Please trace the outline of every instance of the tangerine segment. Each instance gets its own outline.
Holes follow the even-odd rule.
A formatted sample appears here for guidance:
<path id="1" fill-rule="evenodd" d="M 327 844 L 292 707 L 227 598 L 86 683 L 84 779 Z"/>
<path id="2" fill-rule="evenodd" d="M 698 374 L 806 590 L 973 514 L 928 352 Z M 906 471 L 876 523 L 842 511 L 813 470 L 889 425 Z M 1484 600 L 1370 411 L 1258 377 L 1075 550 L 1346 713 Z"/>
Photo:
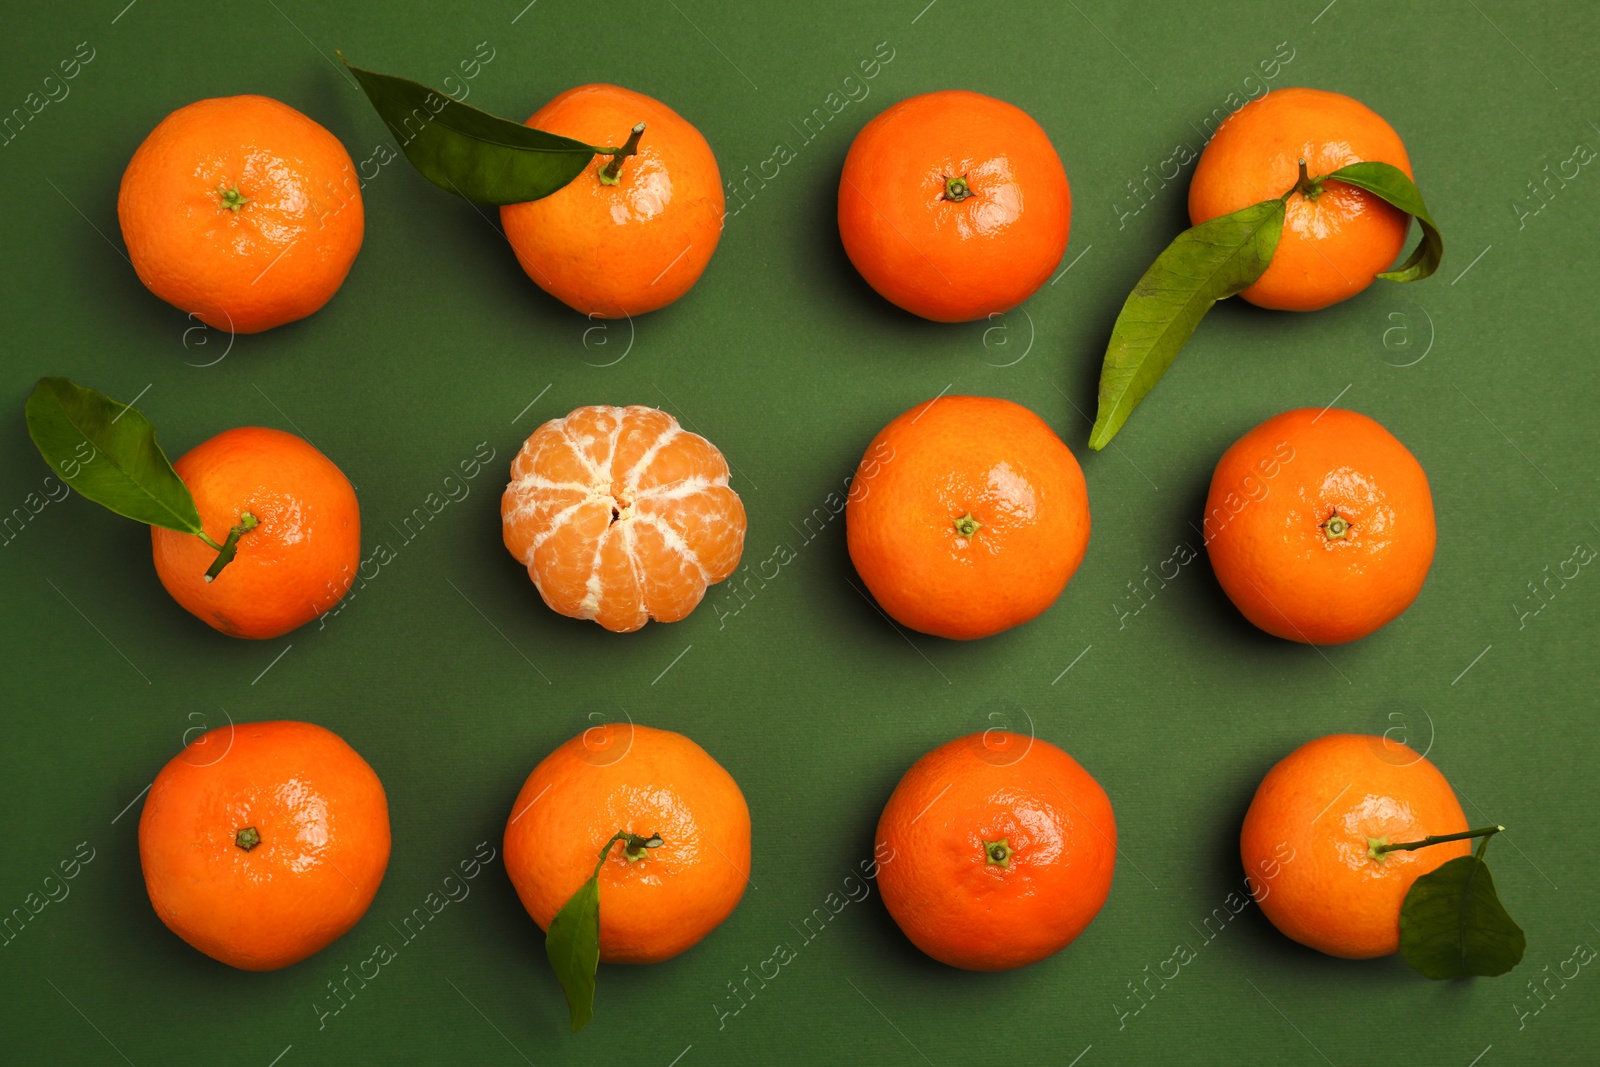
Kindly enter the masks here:
<path id="1" fill-rule="evenodd" d="M 643 94 L 613 85 L 589 84 L 564 91 L 528 118 L 527 125 L 599 146 L 624 146 L 637 122 L 647 124 L 634 154 L 623 159 L 617 184 L 601 182 L 599 172 L 612 158 L 598 155 L 574 181 L 544 199 L 501 207 L 502 226 L 522 268 L 537 285 L 574 309 L 592 317 L 617 318 L 649 312 L 677 300 L 697 282 L 720 241 L 725 202 L 721 178 L 712 149 L 698 130 L 668 106 Z"/>
<path id="2" fill-rule="evenodd" d="M 845 507 L 849 556 L 884 612 L 911 629 L 956 640 L 988 636 L 1036 617 L 1056 600 L 1083 559 L 1091 527 L 1084 474 L 1070 450 L 1040 417 L 1021 405 L 997 398 L 947 396 L 921 403 L 885 425 L 864 454 Z"/>
<path id="3" fill-rule="evenodd" d="M 1338 644 L 1361 638 L 1400 616 L 1419 594 L 1434 556 L 1436 529 L 1430 490 L 1423 468 L 1401 442 L 1370 417 L 1349 410 L 1305 408 L 1279 414 L 1246 433 L 1222 457 L 1213 476 L 1206 505 L 1206 545 L 1217 579 L 1231 600 L 1253 624 L 1271 634 L 1303 643 Z"/>
<path id="4" fill-rule="evenodd" d="M 161 921 L 193 947 L 231 966 L 256 972 L 286 967 L 315 953 L 348 931 L 367 910 L 383 878 L 391 848 L 386 795 L 374 771 L 346 742 L 328 730 L 310 723 L 282 721 L 231 725 L 213 730 L 194 740 L 159 772 L 145 801 L 138 830 L 140 860 L 150 899 Z"/>
<path id="5" fill-rule="evenodd" d="M 364 217 L 358 177 L 348 152 L 332 133 L 294 108 L 261 95 L 199 100 L 168 115 L 139 146 L 124 173 L 118 195 L 118 217 L 130 259 L 141 281 L 156 295 L 212 327 L 234 333 L 254 333 L 312 314 L 330 300 L 349 272 L 363 239 Z"/>
<path id="6" fill-rule="evenodd" d="M 671 622 L 683 619 L 700 603 L 707 587 L 730 576 L 739 563 L 747 521 L 740 498 L 729 485 L 729 467 L 719 450 L 705 439 L 680 427 L 674 416 L 651 407 L 583 407 L 535 429 L 512 463 L 511 480 L 501 500 L 505 547 L 524 565 L 546 605 L 566 616 L 593 620 L 614 633 L 637 630 L 651 620 Z"/>
<path id="7" fill-rule="evenodd" d="M 355 489 L 336 465 L 307 441 L 287 432 L 262 427 L 240 427 L 220 433 L 182 456 L 173 466 L 194 497 L 206 534 L 221 544 L 247 511 L 259 524 L 239 538 L 235 557 L 212 582 L 204 577 L 218 553 L 193 534 L 151 527 L 153 560 L 162 585 L 182 607 L 219 631 L 235 637 L 266 639 L 280 636 L 332 609 L 350 587 L 360 562 L 360 519 Z"/>
<path id="8" fill-rule="evenodd" d="M 967 321 L 1007 311 L 1028 298 L 1049 276 L 1066 250 L 1071 216 L 1070 190 L 1065 170 L 1047 134 L 1032 117 L 1012 104 L 976 92 L 949 90 L 911 97 L 884 110 L 860 130 L 847 155 L 839 186 L 838 217 L 841 239 L 852 264 L 878 293 L 901 308 L 937 322 Z"/>
<path id="9" fill-rule="evenodd" d="M 609 963 L 653 963 L 675 956 L 703 938 L 736 908 L 750 875 L 751 827 L 747 803 L 735 780 L 706 750 L 681 734 L 628 723 L 594 727 L 563 744 L 542 761 L 528 777 L 514 805 L 505 832 L 505 866 L 527 911 L 542 929 L 594 872 L 600 848 L 619 831 L 661 838 L 662 844 L 630 863 L 620 842 L 613 846 L 600 870 L 600 959 Z"/>
<path id="10" fill-rule="evenodd" d="M 1362 160 L 1389 163 L 1412 177 L 1410 160 L 1400 137 L 1384 119 L 1358 101 L 1342 94 L 1307 88 L 1285 88 L 1252 101 L 1225 120 L 1203 150 L 1192 177 L 1188 202 L 1192 225 L 1281 195 L 1296 184 L 1302 157 L 1313 179 Z M 1265 273 L 1239 295 L 1260 307 L 1283 310 L 1316 310 L 1356 295 L 1393 264 L 1404 245 L 1410 226 L 1410 216 L 1372 193 L 1337 181 L 1324 183 L 1315 200 L 1297 192 L 1288 198 L 1281 239 Z"/>
<path id="11" fill-rule="evenodd" d="M 911 941 L 930 956 L 953 966 L 980 971 L 1008 970 L 1034 963 L 1066 947 L 1089 925 L 1109 896 L 1116 856 L 1116 828 L 1110 800 L 1098 782 L 1063 749 L 1042 740 L 996 729 L 950 741 L 919 759 L 899 783 L 880 817 L 877 833 L 878 881 L 886 908 Z"/>
<path id="12" fill-rule="evenodd" d="M 1400 907 L 1414 880 L 1471 850 L 1469 841 L 1447 842 L 1412 851 L 1391 851 L 1377 861 L 1368 854 L 1373 839 L 1393 844 L 1468 830 L 1467 820 L 1446 778 L 1420 754 L 1388 737 L 1342 734 L 1315 739 L 1297 748 L 1269 771 L 1255 793 L 1241 830 L 1241 856 L 1254 894 L 1264 914 L 1283 934 L 1318 951 L 1345 958 L 1370 958 L 1398 951 Z"/>

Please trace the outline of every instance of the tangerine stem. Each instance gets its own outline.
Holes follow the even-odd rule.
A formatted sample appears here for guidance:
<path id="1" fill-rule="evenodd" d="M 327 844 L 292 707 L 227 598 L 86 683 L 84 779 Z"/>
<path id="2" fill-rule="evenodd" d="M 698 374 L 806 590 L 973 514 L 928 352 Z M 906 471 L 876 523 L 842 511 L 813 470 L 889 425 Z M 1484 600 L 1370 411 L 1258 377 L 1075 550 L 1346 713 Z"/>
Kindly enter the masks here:
<path id="1" fill-rule="evenodd" d="M 952 177 L 946 177 L 944 193 L 942 198 L 954 202 L 959 202 L 971 196 L 975 195 L 968 184 L 966 175 Z"/>
<path id="2" fill-rule="evenodd" d="M 1384 853 L 1394 851 L 1414 851 L 1421 848 L 1441 843 L 1483 837 L 1487 844 L 1487 838 L 1506 829 L 1501 824 L 1444 835 L 1430 835 L 1419 841 L 1389 844 L 1384 838 L 1369 839 L 1369 856 L 1381 860 Z"/>
<path id="3" fill-rule="evenodd" d="M 258 521 L 250 512 L 243 512 L 240 523 L 231 528 L 226 541 L 220 546 L 202 532 L 199 536 L 210 546 L 218 549 L 218 555 L 204 576 L 204 580 L 208 583 L 214 580 L 235 556 L 238 542 L 241 536 L 258 525 Z"/>
<path id="4" fill-rule="evenodd" d="M 644 859 L 647 853 L 643 850 L 660 847 L 664 842 L 660 835 L 654 833 L 647 838 L 639 836 L 627 831 L 618 831 L 607 841 L 598 854 L 598 861 L 594 873 L 594 878 L 598 876 L 606 861 L 614 844 L 619 841 L 625 841 L 624 856 L 630 864 Z"/>
<path id="5" fill-rule="evenodd" d="M 632 128 L 629 138 L 625 144 L 613 154 L 611 160 L 597 173 L 602 184 L 613 185 L 619 183 L 622 163 L 625 158 L 636 153 L 640 138 L 646 127 L 646 123 L 642 121 Z"/>
<path id="6" fill-rule="evenodd" d="M 248 852 L 259 844 L 261 840 L 258 830 L 253 826 L 249 826 L 240 829 L 236 832 L 235 843 L 238 847 Z"/>
<path id="7" fill-rule="evenodd" d="M 1298 175 L 1294 184 L 1280 199 L 1286 201 L 1292 194 L 1299 193 L 1309 199 L 1315 200 L 1321 191 L 1321 178 L 1313 179 L 1309 176 L 1307 168 L 1307 161 L 1302 157 L 1298 162 Z"/>
<path id="8" fill-rule="evenodd" d="M 1009 869 L 1011 858 L 1014 852 L 1007 838 L 1002 838 L 995 841 L 984 841 L 983 844 L 985 853 L 986 865 L 994 865 Z"/>
<path id="9" fill-rule="evenodd" d="M 970 540 L 984 524 L 975 519 L 969 512 L 952 521 L 958 533 L 962 538 Z"/>

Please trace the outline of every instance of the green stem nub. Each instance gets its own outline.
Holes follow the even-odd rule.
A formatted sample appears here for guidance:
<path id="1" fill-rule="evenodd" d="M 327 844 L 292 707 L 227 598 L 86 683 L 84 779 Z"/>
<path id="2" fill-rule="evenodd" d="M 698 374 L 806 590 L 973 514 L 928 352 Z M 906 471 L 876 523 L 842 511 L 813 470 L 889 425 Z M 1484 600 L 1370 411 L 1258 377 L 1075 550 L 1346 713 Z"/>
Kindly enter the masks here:
<path id="1" fill-rule="evenodd" d="M 986 858 L 986 865 L 992 865 L 1009 868 L 1013 850 L 1009 844 L 1008 839 L 1004 838 L 994 841 L 984 841 L 983 844 Z"/>
<path id="2" fill-rule="evenodd" d="M 971 196 L 975 195 L 968 184 L 966 175 L 952 177 L 946 177 L 944 192 L 942 198 L 954 202 L 959 202 Z"/>
<path id="3" fill-rule="evenodd" d="M 1345 539 L 1350 529 L 1350 522 L 1335 511 L 1320 527 L 1329 541 Z"/>
<path id="4" fill-rule="evenodd" d="M 204 580 L 208 583 L 214 580 L 235 556 L 239 539 L 245 533 L 255 528 L 259 522 L 250 512 L 244 512 L 238 525 L 232 527 L 226 540 L 219 548 L 218 555 L 204 576 Z M 209 538 L 202 538 L 215 547 Z"/>
<path id="5" fill-rule="evenodd" d="M 615 185 L 620 181 L 621 166 L 624 159 L 636 153 L 640 138 L 646 127 L 645 122 L 641 121 L 632 128 L 629 139 L 622 147 L 597 174 L 602 184 Z"/>
<path id="6" fill-rule="evenodd" d="M 984 524 L 975 519 L 969 512 L 953 521 L 955 529 L 962 538 L 970 540 Z"/>
<path id="7" fill-rule="evenodd" d="M 261 842 L 260 834 L 254 826 L 238 829 L 235 838 L 235 844 L 240 848 L 248 852 Z"/>
<path id="8" fill-rule="evenodd" d="M 1295 183 L 1282 199 L 1287 200 L 1290 195 L 1298 193 L 1310 200 L 1314 200 L 1321 194 L 1321 179 L 1313 179 L 1309 176 L 1306 159 L 1302 158 L 1298 160 L 1298 175 Z"/>
<path id="9" fill-rule="evenodd" d="M 1501 824 L 1444 835 L 1430 835 L 1418 841 L 1390 844 L 1387 838 L 1369 838 L 1368 856 L 1381 863 L 1386 853 L 1394 851 L 1413 851 L 1440 843 L 1477 838 L 1487 838 L 1506 829 Z"/>
<path id="10" fill-rule="evenodd" d="M 237 213 L 247 204 L 251 202 L 249 197 L 244 197 L 236 185 L 231 188 L 225 188 L 219 187 L 217 191 L 221 199 L 223 207 Z"/>

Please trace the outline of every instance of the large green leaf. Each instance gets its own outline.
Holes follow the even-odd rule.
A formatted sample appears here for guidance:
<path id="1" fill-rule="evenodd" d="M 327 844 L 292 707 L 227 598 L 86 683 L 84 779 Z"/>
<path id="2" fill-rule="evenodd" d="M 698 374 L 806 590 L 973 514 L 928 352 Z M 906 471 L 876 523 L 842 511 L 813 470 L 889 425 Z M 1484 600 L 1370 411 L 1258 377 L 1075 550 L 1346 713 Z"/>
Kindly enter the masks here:
<path id="1" fill-rule="evenodd" d="M 1443 249 L 1442 235 L 1429 214 L 1420 192 L 1405 173 L 1392 165 L 1380 162 L 1362 162 L 1343 167 L 1317 180 L 1337 180 L 1375 194 L 1394 206 L 1416 218 L 1422 230 L 1422 239 L 1410 257 L 1396 270 L 1378 274 L 1378 278 L 1399 282 L 1408 282 L 1428 277 L 1434 273 L 1442 259 Z"/>
<path id="2" fill-rule="evenodd" d="M 1088 445 L 1097 451 L 1109 443 L 1137 405 L 1162 376 L 1214 302 L 1236 294 L 1259 278 L 1269 265 L 1281 234 L 1285 210 L 1284 199 L 1273 199 L 1215 218 L 1183 232 L 1160 254 L 1129 294 L 1116 320 L 1104 360 L 1099 389 L 1099 406 Z"/>
<path id="3" fill-rule="evenodd" d="M 345 62 L 415 168 L 432 183 L 467 200 L 499 206 L 540 199 L 566 186 L 581 173 L 597 153 L 613 154 L 619 150 L 601 148 L 491 115 L 417 82 L 356 67 Z"/>
<path id="4" fill-rule="evenodd" d="M 1415 880 L 1403 901 L 1400 916 L 1400 950 L 1407 963 L 1427 978 L 1438 979 L 1503 975 L 1522 960 L 1526 944 L 1525 935 L 1500 902 L 1481 849 L 1476 855 L 1457 857 Z"/>
<path id="5" fill-rule="evenodd" d="M 44 459 L 63 480 L 84 497 L 120 515 L 151 525 L 198 535 L 203 532 L 195 501 L 156 441 L 154 426 L 139 411 L 61 377 L 41 378 L 26 403 L 25 414 L 29 434 Z"/>
<path id="6" fill-rule="evenodd" d="M 546 951 L 568 1001 L 571 1029 L 577 1033 L 592 1019 L 599 950 L 599 887 L 597 870 L 554 916 L 546 933 Z"/>

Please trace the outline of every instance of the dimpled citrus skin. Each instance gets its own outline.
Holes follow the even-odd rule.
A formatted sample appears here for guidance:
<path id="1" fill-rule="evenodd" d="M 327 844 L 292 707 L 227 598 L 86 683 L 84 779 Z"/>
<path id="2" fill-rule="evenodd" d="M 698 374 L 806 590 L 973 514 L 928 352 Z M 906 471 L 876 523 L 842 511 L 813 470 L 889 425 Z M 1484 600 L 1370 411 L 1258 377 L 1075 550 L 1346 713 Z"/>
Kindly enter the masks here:
<path id="1" fill-rule="evenodd" d="M 910 97 L 884 110 L 863 127 L 848 151 L 839 187 L 838 222 L 845 251 L 862 277 L 884 298 L 915 315 L 941 322 L 969 321 L 1009 310 L 1024 301 L 1050 276 L 1066 249 L 1071 217 L 1070 187 L 1062 163 L 1044 130 L 1024 111 L 1006 102 L 974 92 L 949 90 Z M 973 195 L 957 201 L 946 198 L 946 179 L 964 175 Z"/>
<path id="2" fill-rule="evenodd" d="M 878 885 L 886 908 L 909 939 L 931 957 L 953 966 L 980 971 L 1006 970 L 1034 963 L 1066 947 L 1088 926 L 1109 896 L 1116 856 L 1116 828 L 1110 800 L 1097 781 L 1063 750 L 1043 740 L 993 729 L 951 741 L 921 757 L 900 781 L 881 815 L 877 830 Z M 985 843 L 1004 839 L 1012 851 L 1007 867 L 988 862 Z"/>
<path id="3" fill-rule="evenodd" d="M 1409 852 L 1389 851 L 1381 863 L 1368 856 L 1369 839 L 1385 838 L 1392 844 L 1468 830 L 1466 818 L 1448 782 L 1430 762 L 1406 746 L 1387 737 L 1341 734 L 1308 741 L 1275 765 L 1261 782 L 1246 814 L 1241 833 L 1241 857 L 1263 914 L 1285 935 L 1318 951 L 1344 958 L 1370 958 L 1398 951 L 1400 906 L 1413 881 L 1450 860 L 1470 853 L 1471 841 L 1446 842 Z"/>
<path id="4" fill-rule="evenodd" d="M 1361 161 L 1389 163 L 1412 177 L 1410 160 L 1399 137 L 1385 120 L 1360 102 L 1338 93 L 1306 88 L 1276 89 L 1242 107 L 1219 126 L 1199 157 L 1189 190 L 1189 212 L 1193 225 L 1281 195 L 1298 180 L 1298 159 L 1305 158 L 1312 179 Z M 1239 295 L 1260 307 L 1282 310 L 1316 310 L 1356 295 L 1392 266 L 1406 240 L 1411 217 L 1375 195 L 1341 182 L 1328 182 L 1314 201 L 1296 192 L 1287 202 L 1282 234 L 1267 271 Z"/>
<path id="5" fill-rule="evenodd" d="M 625 723 L 593 727 L 557 748 L 532 771 L 513 805 L 504 837 L 505 867 L 525 908 L 541 929 L 547 929 L 554 915 L 593 874 L 602 846 L 620 830 L 646 838 L 659 834 L 663 843 L 632 864 L 624 856 L 624 841 L 613 845 L 600 874 L 600 960 L 609 963 L 653 963 L 673 957 L 700 941 L 736 908 L 750 875 L 751 825 L 745 798 L 730 774 L 694 741 L 674 732 Z"/>
<path id="6" fill-rule="evenodd" d="M 543 199 L 501 207 L 502 226 L 524 271 L 541 288 L 574 309 L 592 317 L 615 318 L 642 314 L 668 305 L 689 291 L 704 271 L 720 239 L 725 202 L 720 173 L 711 148 L 698 130 L 666 105 L 643 94 L 608 84 L 589 84 L 566 90 L 532 115 L 526 125 L 598 146 L 623 146 L 637 122 L 647 123 L 635 154 L 623 160 L 619 183 L 607 186 L 598 179 L 611 157 L 598 155 L 573 182 Z"/>
<path id="7" fill-rule="evenodd" d="M 366 912 L 384 875 L 391 848 L 386 796 L 374 771 L 345 741 L 324 728 L 304 722 L 278 721 L 222 726 L 195 739 L 158 774 L 145 800 L 138 831 L 140 860 L 150 900 L 162 922 L 196 949 L 232 967 L 259 972 L 289 966 L 319 951 L 348 931 Z M 239 830 L 255 828 L 260 842 L 247 851 L 235 842 Z"/>
<path id="8" fill-rule="evenodd" d="M 199 100 L 168 115 L 137 149 L 122 178 L 118 199 L 118 216 L 128 254 L 139 277 L 154 294 L 212 327 L 234 333 L 254 333 L 304 317 L 320 309 L 341 286 L 361 245 L 365 225 L 359 180 L 347 150 L 329 131 L 291 107 L 263 96 L 248 95 Z M 237 212 L 225 206 L 219 191 L 235 189 L 248 200 Z"/>
<path id="9" fill-rule="evenodd" d="M 958 640 L 985 637 L 1034 618 L 1056 601 L 1083 558 L 1090 532 L 1087 492 L 1082 470 L 1069 449 L 1037 415 L 1020 405 L 997 398 L 946 396 L 922 403 L 889 422 L 868 447 L 851 486 L 846 509 L 847 541 L 852 562 L 883 610 L 901 624 L 922 632 Z M 954 522 L 969 515 L 983 525 L 970 540 L 962 537 Z"/>
<path id="10" fill-rule="evenodd" d="M 203 579 L 218 552 L 190 533 L 151 527 L 153 559 L 161 583 L 182 607 L 219 631 L 235 637 L 265 639 L 280 636 L 329 611 L 346 593 L 360 563 L 360 519 L 355 491 L 338 467 L 311 444 L 292 434 L 270 428 L 244 427 L 225 431 L 184 454 L 173 466 L 195 499 L 205 532 L 220 545 L 245 511 L 255 516 L 259 525 L 240 536 L 235 557 L 211 583 Z"/>
<path id="11" fill-rule="evenodd" d="M 739 496 L 728 486 L 729 466 L 713 444 L 681 427 L 671 415 L 654 408 L 589 406 L 542 425 L 529 437 L 512 463 L 511 480 L 502 497 L 503 540 L 508 550 L 524 565 L 546 605 L 566 616 L 592 620 L 615 632 L 635 631 L 650 621 L 681 621 L 699 604 L 708 585 L 725 580 L 739 564 L 747 521 Z"/>
<path id="12" fill-rule="evenodd" d="M 1209 557 L 1222 588 L 1247 619 L 1268 633 L 1305 644 L 1339 644 L 1366 636 L 1399 616 L 1417 598 L 1431 565 L 1436 541 L 1435 517 L 1426 474 L 1405 446 L 1374 420 L 1353 410 L 1304 408 L 1285 412 L 1252 429 L 1227 450 L 1214 472 L 1206 504 L 1205 531 Z M 1323 525 L 1336 513 L 1350 525 L 1342 539 L 1328 539 Z"/>

